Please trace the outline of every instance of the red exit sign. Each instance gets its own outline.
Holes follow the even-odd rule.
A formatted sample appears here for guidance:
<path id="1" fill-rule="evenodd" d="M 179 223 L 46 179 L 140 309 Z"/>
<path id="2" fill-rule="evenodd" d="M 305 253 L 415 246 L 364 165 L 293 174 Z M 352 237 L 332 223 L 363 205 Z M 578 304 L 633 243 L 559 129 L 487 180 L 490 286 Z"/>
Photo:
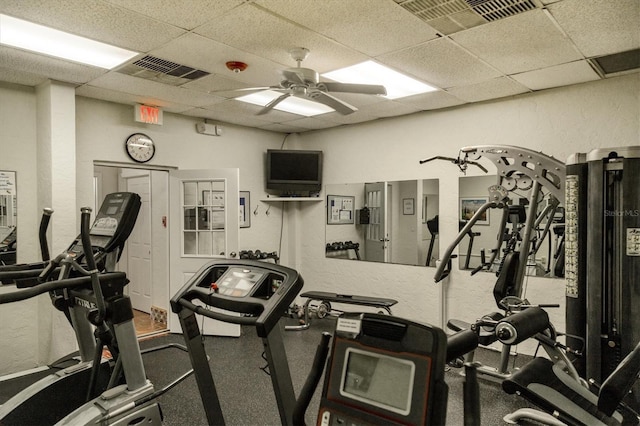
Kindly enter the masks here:
<path id="1" fill-rule="evenodd" d="M 163 110 L 158 107 L 148 106 L 149 105 L 136 104 L 134 108 L 134 120 L 137 122 L 152 124 L 162 125 Z"/>

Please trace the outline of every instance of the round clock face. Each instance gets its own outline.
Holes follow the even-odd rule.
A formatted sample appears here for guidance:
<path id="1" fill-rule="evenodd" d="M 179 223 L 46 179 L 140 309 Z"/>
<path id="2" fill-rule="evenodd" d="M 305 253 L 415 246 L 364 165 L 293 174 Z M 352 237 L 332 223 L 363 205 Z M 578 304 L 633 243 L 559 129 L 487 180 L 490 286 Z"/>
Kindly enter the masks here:
<path id="1" fill-rule="evenodd" d="M 143 163 L 151 160 L 155 153 L 155 146 L 153 141 L 148 135 L 137 133 L 128 137 L 125 143 L 126 151 L 130 158 L 137 162 Z"/>

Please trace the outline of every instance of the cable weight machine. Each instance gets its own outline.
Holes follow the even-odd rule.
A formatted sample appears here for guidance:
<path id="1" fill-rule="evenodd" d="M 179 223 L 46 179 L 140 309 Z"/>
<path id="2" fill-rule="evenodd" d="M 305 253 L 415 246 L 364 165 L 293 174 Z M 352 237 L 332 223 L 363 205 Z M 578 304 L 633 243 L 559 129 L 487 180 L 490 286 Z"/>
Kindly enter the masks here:
<path id="1" fill-rule="evenodd" d="M 637 315 L 633 313 L 634 306 L 640 299 L 640 198 L 640 146 L 628 147 L 598 149 L 585 154 L 575 154 L 568 159 L 566 209 L 567 213 L 566 270 L 567 333 L 576 337 L 567 337 L 567 345 L 574 348 L 584 344 L 585 357 L 574 361 L 580 374 L 601 383 L 634 348 L 640 340 L 640 322 Z M 640 385 L 636 384 L 632 390 L 635 408 L 640 407 Z"/>

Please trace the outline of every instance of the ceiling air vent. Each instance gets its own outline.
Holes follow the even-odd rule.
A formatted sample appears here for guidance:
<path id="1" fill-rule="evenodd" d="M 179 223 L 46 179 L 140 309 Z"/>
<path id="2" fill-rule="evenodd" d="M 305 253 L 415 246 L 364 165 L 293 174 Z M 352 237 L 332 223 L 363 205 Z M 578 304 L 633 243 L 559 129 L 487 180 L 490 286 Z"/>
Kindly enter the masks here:
<path id="1" fill-rule="evenodd" d="M 541 7 L 540 0 L 395 0 L 400 6 L 426 22 L 433 28 L 441 33 L 446 35 L 508 17 Z"/>
<path id="2" fill-rule="evenodd" d="M 494 21 L 516 15 L 517 14 L 536 9 L 538 6 L 534 0 L 464 0 L 470 5 L 473 10 L 488 21 Z"/>
<path id="3" fill-rule="evenodd" d="M 596 63 L 605 75 L 609 75 L 640 69 L 640 49 L 635 49 L 633 50 L 627 51 L 595 58 L 591 60 Z"/>
<path id="4" fill-rule="evenodd" d="M 468 5 L 464 0 L 407 0 L 409 1 L 398 2 L 401 6 L 410 12 L 424 20 L 427 21 L 444 17 L 470 9 Z"/>
<path id="5" fill-rule="evenodd" d="M 119 69 L 118 72 L 133 76 L 163 83 L 178 86 L 190 81 L 209 75 L 210 73 L 205 71 L 196 69 L 185 65 L 178 64 L 174 62 L 156 57 L 148 55 L 140 59 Z"/>

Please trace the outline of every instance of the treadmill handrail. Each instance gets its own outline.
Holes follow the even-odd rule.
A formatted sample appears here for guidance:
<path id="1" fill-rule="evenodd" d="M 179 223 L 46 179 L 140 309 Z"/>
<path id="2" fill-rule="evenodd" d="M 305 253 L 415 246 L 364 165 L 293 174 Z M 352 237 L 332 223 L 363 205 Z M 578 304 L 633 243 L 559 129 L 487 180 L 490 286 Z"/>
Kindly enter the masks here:
<path id="1" fill-rule="evenodd" d="M 257 321 L 258 317 L 254 316 L 236 316 L 214 311 L 195 304 L 184 298 L 177 299 L 177 301 L 180 305 L 198 314 L 214 319 L 230 323 L 244 325 L 255 325 Z"/>
<path id="2" fill-rule="evenodd" d="M 184 308 L 212 318 L 237 324 L 246 324 L 255 325 L 259 336 L 264 338 L 276 324 L 287 308 L 293 301 L 303 286 L 304 281 L 298 272 L 292 269 L 281 265 L 254 260 L 240 259 L 221 259 L 212 261 L 202 266 L 200 270 L 193 275 L 171 299 L 170 303 L 172 311 L 177 314 Z M 239 297 L 228 296 L 212 291 L 207 287 L 198 286 L 207 276 L 212 268 L 224 268 L 239 266 L 254 267 L 264 271 L 273 273 L 282 278 L 282 282 L 272 296 L 267 298 L 249 296 Z M 197 299 L 206 305 L 241 314 L 249 314 L 250 318 L 218 313 L 205 309 L 194 310 L 192 300 Z"/>

